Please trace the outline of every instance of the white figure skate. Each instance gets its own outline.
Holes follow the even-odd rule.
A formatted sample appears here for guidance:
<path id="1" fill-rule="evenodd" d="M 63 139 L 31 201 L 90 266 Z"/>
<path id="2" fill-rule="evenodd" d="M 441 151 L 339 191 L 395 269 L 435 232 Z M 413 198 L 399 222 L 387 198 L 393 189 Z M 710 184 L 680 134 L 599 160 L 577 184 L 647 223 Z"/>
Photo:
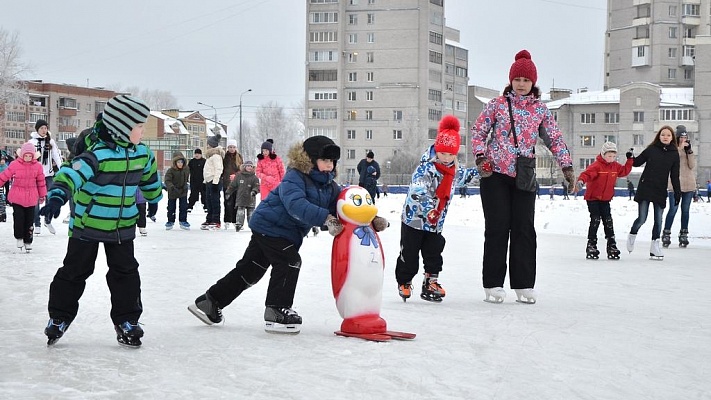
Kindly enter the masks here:
<path id="1" fill-rule="evenodd" d="M 486 299 L 483 301 L 493 303 L 502 303 L 506 296 L 505 290 L 501 287 L 495 287 L 493 288 L 485 288 Z"/>
<path id="2" fill-rule="evenodd" d="M 530 288 L 525 289 L 515 289 L 516 294 L 518 298 L 516 302 L 527 304 L 535 304 L 537 299 L 537 294 L 534 289 Z"/>

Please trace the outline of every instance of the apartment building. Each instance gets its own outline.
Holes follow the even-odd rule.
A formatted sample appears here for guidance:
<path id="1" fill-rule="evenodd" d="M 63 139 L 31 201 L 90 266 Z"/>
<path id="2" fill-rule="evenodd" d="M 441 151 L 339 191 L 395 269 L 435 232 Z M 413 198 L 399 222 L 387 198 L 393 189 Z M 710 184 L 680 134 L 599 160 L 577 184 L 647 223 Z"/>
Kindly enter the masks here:
<path id="1" fill-rule="evenodd" d="M 467 114 L 468 51 L 458 45 L 459 32 L 444 25 L 444 0 L 306 0 L 307 10 L 306 39 L 306 136 L 325 135 L 335 140 L 342 148 L 339 170 L 340 182 L 357 182 L 356 165 L 370 149 L 374 152 L 384 175 L 408 173 L 401 161 L 407 158 L 418 157 L 436 136 L 438 123 L 443 114 L 452 113 L 461 120 L 463 139 L 459 157 L 464 158 Z"/>

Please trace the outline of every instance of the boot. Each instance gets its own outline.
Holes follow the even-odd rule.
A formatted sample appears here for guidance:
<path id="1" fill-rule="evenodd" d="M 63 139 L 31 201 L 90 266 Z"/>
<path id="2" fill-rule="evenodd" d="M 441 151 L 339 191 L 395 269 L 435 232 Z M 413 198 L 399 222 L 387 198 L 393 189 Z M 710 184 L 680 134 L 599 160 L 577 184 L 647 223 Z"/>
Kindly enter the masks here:
<path id="1" fill-rule="evenodd" d="M 206 324 L 211 325 L 215 323 L 220 323 L 222 320 L 222 310 L 215 300 L 206 291 L 206 293 L 198 297 L 192 305 L 188 306 L 188 310 L 194 315 Z"/>
<path id="2" fill-rule="evenodd" d="M 671 234 L 671 230 L 669 229 L 664 229 L 662 235 L 662 239 L 661 237 L 663 247 L 666 248 L 670 246 L 671 240 L 670 236 Z"/>
<path id="3" fill-rule="evenodd" d="M 661 248 L 659 239 L 656 239 L 652 241 L 650 248 L 650 258 L 656 260 L 663 260 L 663 254 Z"/>
<path id="4" fill-rule="evenodd" d="M 587 243 L 586 252 L 586 258 L 589 259 L 598 259 L 599 257 L 599 251 L 597 248 L 597 239 L 589 239 Z"/>
<path id="5" fill-rule="evenodd" d="M 637 234 L 632 234 L 631 232 L 628 236 L 626 246 L 629 253 L 631 253 L 634 249 L 634 245 L 636 238 Z"/>
<path id="6" fill-rule="evenodd" d="M 442 286 L 438 282 L 438 274 L 433 274 L 425 273 L 425 277 L 423 281 L 422 289 L 421 298 L 428 301 L 441 302 L 443 297 L 445 297 L 446 293 Z"/>
<path id="7" fill-rule="evenodd" d="M 619 259 L 620 257 L 620 250 L 617 248 L 615 239 L 613 237 L 608 239 L 607 246 L 607 253 L 608 259 Z"/>
<path id="8" fill-rule="evenodd" d="M 683 248 L 687 247 L 689 243 L 688 238 L 688 229 L 681 229 L 679 235 L 679 246 Z"/>

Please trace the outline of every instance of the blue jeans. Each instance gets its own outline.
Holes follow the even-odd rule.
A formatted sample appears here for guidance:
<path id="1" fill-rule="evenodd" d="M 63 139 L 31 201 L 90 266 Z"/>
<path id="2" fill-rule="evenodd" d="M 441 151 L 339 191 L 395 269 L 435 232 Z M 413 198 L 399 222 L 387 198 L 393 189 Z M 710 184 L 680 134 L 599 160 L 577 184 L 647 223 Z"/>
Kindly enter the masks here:
<path id="1" fill-rule="evenodd" d="M 221 210 L 220 201 L 222 185 L 221 180 L 219 184 L 207 183 L 206 186 L 206 194 L 207 206 L 208 210 L 206 220 L 207 223 L 220 223 L 220 218 Z"/>
<path id="2" fill-rule="evenodd" d="M 694 192 L 682 192 L 681 201 L 681 229 L 688 229 L 689 215 L 689 210 L 691 202 L 693 198 Z M 671 230 L 675 216 L 679 206 L 674 206 L 674 193 L 669 191 L 668 195 L 669 203 L 670 207 L 665 220 L 664 229 L 667 230 Z"/>
<path id="3" fill-rule="evenodd" d="M 649 208 L 650 202 L 645 200 L 638 203 L 638 217 L 634 222 L 630 231 L 630 233 L 636 235 L 641 226 L 645 223 L 648 215 Z M 652 240 L 659 239 L 662 224 L 662 220 L 663 208 L 657 204 L 653 204 L 654 219 L 654 223 L 652 231 Z"/>
<path id="4" fill-rule="evenodd" d="M 176 200 L 178 204 L 178 218 L 179 222 L 187 222 L 187 205 L 188 203 L 187 196 L 183 196 L 176 199 L 169 199 L 167 206 L 167 216 L 168 222 L 173 223 L 175 222 L 176 212 Z"/>

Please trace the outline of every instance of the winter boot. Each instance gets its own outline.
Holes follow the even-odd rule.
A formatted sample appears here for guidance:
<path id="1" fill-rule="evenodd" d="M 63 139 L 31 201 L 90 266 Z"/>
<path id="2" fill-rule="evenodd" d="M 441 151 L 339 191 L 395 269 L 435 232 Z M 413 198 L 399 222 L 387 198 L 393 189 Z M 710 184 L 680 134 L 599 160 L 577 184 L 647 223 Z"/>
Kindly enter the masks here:
<path id="1" fill-rule="evenodd" d="M 407 299 L 411 297 L 412 288 L 412 284 L 413 283 L 409 282 L 407 283 L 398 285 L 399 293 L 400 296 L 403 300 L 405 303 Z"/>
<path id="2" fill-rule="evenodd" d="M 589 239 L 587 243 L 586 252 L 586 258 L 589 259 L 598 259 L 599 257 L 599 251 L 597 248 L 597 239 Z"/>
<path id="3" fill-rule="evenodd" d="M 300 332 L 300 328 L 302 323 L 302 319 L 297 312 L 290 308 L 274 306 L 267 306 L 264 313 L 265 327 L 265 331 L 275 333 L 279 333 L 296 334 Z"/>
<path id="4" fill-rule="evenodd" d="M 222 310 L 216 301 L 206 291 L 206 293 L 198 297 L 192 305 L 188 306 L 188 310 L 207 325 L 211 325 L 215 323 L 220 323 L 222 320 Z"/>
<path id="5" fill-rule="evenodd" d="M 687 247 L 689 243 L 688 238 L 688 229 L 681 229 L 679 235 L 679 247 L 685 248 Z"/>
<path id="6" fill-rule="evenodd" d="M 650 248 L 650 259 L 657 260 L 663 260 L 663 254 L 661 248 L 659 239 L 656 239 L 652 241 Z"/>
<path id="7" fill-rule="evenodd" d="M 422 288 L 421 299 L 434 302 L 441 302 L 446 293 L 442 286 L 438 282 L 438 274 L 433 274 L 425 273 Z"/>
<path id="8" fill-rule="evenodd" d="M 70 324 L 60 319 L 54 319 L 50 318 L 44 332 L 48 339 L 47 345 L 52 345 L 61 338 L 68 328 Z"/>
<path id="9" fill-rule="evenodd" d="M 634 245 L 636 238 L 637 234 L 632 234 L 631 232 L 628 236 L 626 246 L 629 253 L 631 253 L 634 249 Z"/>
<path id="10" fill-rule="evenodd" d="M 126 321 L 115 326 L 115 330 L 117 334 L 117 339 L 118 343 L 124 346 L 134 348 L 140 347 L 142 343 L 140 339 L 144 334 L 143 330 L 137 321 Z"/>
<path id="11" fill-rule="evenodd" d="M 663 247 L 666 248 L 671 244 L 671 240 L 670 236 L 671 234 L 671 230 L 669 229 L 664 229 L 662 235 L 662 239 L 661 237 Z"/>
<path id="12" fill-rule="evenodd" d="M 612 237 L 608 239 L 607 244 L 607 255 L 608 259 L 619 259 L 620 257 L 620 250 L 617 248 L 615 239 L 616 238 Z"/>

